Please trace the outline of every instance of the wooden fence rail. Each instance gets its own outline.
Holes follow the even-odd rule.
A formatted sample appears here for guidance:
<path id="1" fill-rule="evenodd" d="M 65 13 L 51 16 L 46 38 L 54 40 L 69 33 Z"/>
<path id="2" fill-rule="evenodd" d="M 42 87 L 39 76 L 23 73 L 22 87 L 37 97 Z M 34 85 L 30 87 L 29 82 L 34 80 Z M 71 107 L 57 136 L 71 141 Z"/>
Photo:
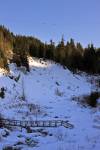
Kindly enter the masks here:
<path id="1" fill-rule="evenodd" d="M 74 126 L 67 121 L 59 120 L 45 120 L 31 121 L 26 121 L 16 120 L 4 119 L 0 119 L 0 126 L 12 126 L 25 127 L 25 128 L 30 127 L 54 127 L 65 126 L 63 127 L 72 129 Z"/>

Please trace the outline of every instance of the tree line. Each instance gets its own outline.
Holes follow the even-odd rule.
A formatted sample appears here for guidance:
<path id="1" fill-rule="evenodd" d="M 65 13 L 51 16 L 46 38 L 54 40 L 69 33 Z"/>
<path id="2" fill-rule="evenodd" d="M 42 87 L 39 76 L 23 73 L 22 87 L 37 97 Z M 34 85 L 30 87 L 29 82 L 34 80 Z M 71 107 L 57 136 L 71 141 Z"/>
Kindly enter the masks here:
<path id="1" fill-rule="evenodd" d="M 24 66 L 28 69 L 26 70 L 29 71 L 28 56 L 36 57 L 45 59 L 49 59 L 61 64 L 69 69 L 74 72 L 76 72 L 79 70 L 84 71 L 90 73 L 100 73 L 100 48 L 95 48 L 93 44 L 90 44 L 85 48 L 82 47 L 81 43 L 75 43 L 73 39 L 71 39 L 66 43 L 64 42 L 64 38 L 62 37 L 59 43 L 56 46 L 55 43 L 51 40 L 50 39 L 50 43 L 44 43 L 38 39 L 34 37 L 30 36 L 15 35 L 6 28 L 4 26 L 0 26 L 0 67 L 4 68 L 8 68 L 8 60 L 9 60 L 17 64 L 17 66 Z"/>

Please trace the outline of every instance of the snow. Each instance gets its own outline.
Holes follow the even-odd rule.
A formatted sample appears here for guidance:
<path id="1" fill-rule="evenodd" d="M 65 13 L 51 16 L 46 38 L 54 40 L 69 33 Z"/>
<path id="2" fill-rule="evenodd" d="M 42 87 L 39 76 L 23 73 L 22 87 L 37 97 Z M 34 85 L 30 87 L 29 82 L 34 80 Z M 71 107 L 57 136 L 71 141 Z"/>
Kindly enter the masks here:
<path id="1" fill-rule="evenodd" d="M 62 66 L 51 61 L 45 61 L 30 57 L 29 59 L 30 69 L 30 73 L 25 73 L 19 68 L 17 68 L 15 64 L 10 64 L 10 74 L 7 74 L 4 70 L 0 69 L 0 88 L 3 87 L 5 88 L 5 99 L 0 98 L 0 111 L 1 115 L 5 118 L 13 119 L 26 120 L 31 120 L 38 119 L 43 120 L 54 119 L 69 120 L 70 123 L 74 125 L 74 128 L 70 130 L 63 127 L 53 128 L 44 128 L 43 130 L 48 133 L 45 137 L 42 132 L 38 132 L 38 129 L 34 129 L 34 133 L 27 133 L 27 130 L 25 129 L 20 130 L 20 128 L 16 128 L 8 131 L 9 135 L 5 137 L 4 135 L 7 129 L 0 129 L 0 150 L 2 150 L 4 146 L 10 145 L 20 147 L 24 150 L 31 150 L 35 147 L 36 150 L 47 150 L 51 149 L 58 150 L 91 150 L 99 150 L 100 144 L 100 107 L 94 108 L 87 107 L 85 108 L 78 104 L 74 101 L 72 101 L 72 97 L 76 97 L 89 94 L 91 93 L 92 84 L 87 80 L 93 78 L 84 74 L 74 74 L 67 69 L 64 69 Z M 33 104 L 34 108 L 30 111 L 30 105 Z M 30 143 L 29 145 L 26 139 L 30 137 Z M 19 75 L 19 79 L 17 82 L 13 79 L 18 77 Z M 37 109 L 39 109 L 41 113 L 37 114 Z M 23 102 L 23 93 L 26 99 Z M 15 144 L 19 142 L 23 143 L 21 145 Z M 8 76 L 14 76 L 14 78 L 12 79 Z M 34 145 L 35 141 L 38 144 Z"/>

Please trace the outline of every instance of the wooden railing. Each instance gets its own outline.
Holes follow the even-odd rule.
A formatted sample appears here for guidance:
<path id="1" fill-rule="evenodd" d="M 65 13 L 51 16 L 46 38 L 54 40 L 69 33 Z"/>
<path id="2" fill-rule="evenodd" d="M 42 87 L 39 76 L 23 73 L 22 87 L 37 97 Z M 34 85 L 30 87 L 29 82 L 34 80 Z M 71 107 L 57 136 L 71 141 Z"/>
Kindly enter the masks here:
<path id="1" fill-rule="evenodd" d="M 59 120 L 45 120 L 31 121 L 26 121 L 16 120 L 4 119 L 0 119 L 0 126 L 12 126 L 25 127 L 25 128 L 30 127 L 54 127 L 65 126 L 63 127 L 72 129 L 74 126 L 67 121 Z"/>

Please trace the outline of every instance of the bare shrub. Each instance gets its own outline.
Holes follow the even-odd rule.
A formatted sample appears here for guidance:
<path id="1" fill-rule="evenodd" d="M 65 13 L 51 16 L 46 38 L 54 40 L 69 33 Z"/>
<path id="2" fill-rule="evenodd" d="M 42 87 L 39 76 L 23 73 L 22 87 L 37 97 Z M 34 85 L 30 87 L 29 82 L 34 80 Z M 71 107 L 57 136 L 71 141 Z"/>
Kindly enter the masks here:
<path id="1" fill-rule="evenodd" d="M 22 95 L 21 100 L 26 101 L 25 92 L 24 86 L 24 82 L 22 78 Z"/>
<path id="2" fill-rule="evenodd" d="M 88 98 L 87 96 L 87 103 L 92 107 L 96 107 L 97 105 L 97 100 L 99 97 L 99 93 L 97 92 L 92 92 Z"/>
<path id="3" fill-rule="evenodd" d="M 56 95 L 61 97 L 61 95 L 62 97 L 64 93 L 62 92 L 57 88 L 55 91 L 55 93 Z"/>
<path id="4" fill-rule="evenodd" d="M 2 114 L 0 114 L 0 128 L 3 127 L 4 127 L 3 118 Z"/>
<path id="5" fill-rule="evenodd" d="M 5 88 L 3 86 L 0 90 L 0 97 L 3 99 L 5 96 Z"/>
<path id="6" fill-rule="evenodd" d="M 72 97 L 72 100 L 78 102 L 76 103 L 83 105 L 81 106 L 87 107 L 87 105 L 92 107 L 96 107 L 98 102 L 98 98 L 100 97 L 100 93 L 98 92 L 91 92 L 91 94 L 89 95 L 85 95 L 78 97 Z"/>
<path id="7" fill-rule="evenodd" d="M 36 141 L 31 138 L 26 137 L 28 138 L 25 139 L 25 143 L 30 147 L 35 147 L 38 143 L 38 141 Z"/>

